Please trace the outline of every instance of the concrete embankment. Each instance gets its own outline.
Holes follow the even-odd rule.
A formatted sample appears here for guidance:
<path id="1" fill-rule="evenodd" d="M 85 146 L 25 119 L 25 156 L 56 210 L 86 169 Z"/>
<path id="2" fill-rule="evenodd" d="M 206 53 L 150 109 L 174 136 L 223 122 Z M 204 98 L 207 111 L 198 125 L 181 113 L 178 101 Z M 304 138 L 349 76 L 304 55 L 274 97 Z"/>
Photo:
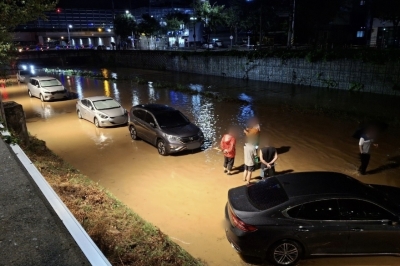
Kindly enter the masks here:
<path id="1" fill-rule="evenodd" d="M 0 140 L 0 266 L 37 265 L 55 265 L 59 266 L 66 265 L 91 265 L 60 219 L 31 178 L 14 153 L 7 144 Z"/>

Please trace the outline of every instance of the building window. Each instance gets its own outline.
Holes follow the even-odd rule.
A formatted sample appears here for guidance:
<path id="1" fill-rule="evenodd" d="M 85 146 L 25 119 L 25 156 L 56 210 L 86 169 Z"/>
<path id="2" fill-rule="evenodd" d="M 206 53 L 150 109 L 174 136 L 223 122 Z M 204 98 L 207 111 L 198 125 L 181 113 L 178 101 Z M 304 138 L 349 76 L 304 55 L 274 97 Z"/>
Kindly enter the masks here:
<path id="1" fill-rule="evenodd" d="M 361 6 L 365 5 L 365 0 L 361 0 L 360 3 Z"/>
<path id="2" fill-rule="evenodd" d="M 363 38 L 364 36 L 364 31 L 357 31 L 357 38 Z"/>

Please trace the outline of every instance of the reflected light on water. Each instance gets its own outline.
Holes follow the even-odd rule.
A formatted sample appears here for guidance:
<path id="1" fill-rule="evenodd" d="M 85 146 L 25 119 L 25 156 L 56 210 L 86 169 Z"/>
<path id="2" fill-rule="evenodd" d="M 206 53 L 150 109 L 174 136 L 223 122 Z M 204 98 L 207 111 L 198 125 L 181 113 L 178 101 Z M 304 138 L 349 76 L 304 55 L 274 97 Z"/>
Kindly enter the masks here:
<path id="1" fill-rule="evenodd" d="M 253 98 L 252 97 L 247 95 L 248 94 L 242 93 L 239 95 L 239 99 L 249 102 L 253 102 Z"/>
<path id="2" fill-rule="evenodd" d="M 120 102 L 120 95 L 119 91 L 117 87 L 117 83 L 115 82 L 113 83 L 113 87 L 114 99 L 119 102 Z"/>
<path id="3" fill-rule="evenodd" d="M 170 91 L 169 93 L 171 105 L 173 105 L 179 107 L 186 107 L 189 103 L 189 99 L 190 99 L 188 95 L 180 92 Z"/>
<path id="4" fill-rule="evenodd" d="M 241 106 L 239 109 L 239 113 L 237 117 L 238 122 L 242 125 L 246 125 L 248 119 L 255 116 L 255 113 L 252 104 L 248 104 L 248 105 Z"/>
<path id="5" fill-rule="evenodd" d="M 110 97 L 111 94 L 110 93 L 109 81 L 108 80 L 104 80 L 104 88 L 105 96 Z"/>
<path id="6" fill-rule="evenodd" d="M 203 85 L 199 84 L 189 84 L 189 88 L 195 91 L 199 91 L 199 92 L 203 90 L 204 86 L 203 88 Z"/>
<path id="7" fill-rule="evenodd" d="M 149 101 L 152 103 L 156 102 L 157 99 L 156 98 L 155 91 L 152 85 L 148 85 Z"/>
<path id="8" fill-rule="evenodd" d="M 132 105 L 134 106 L 139 105 L 140 100 L 139 99 L 137 91 L 133 90 L 132 93 Z"/>
<path id="9" fill-rule="evenodd" d="M 38 102 L 37 99 L 30 99 L 31 104 L 34 112 L 36 114 L 40 117 L 44 119 L 48 119 L 54 116 L 54 111 L 50 104 L 41 102 Z"/>
<path id="10" fill-rule="evenodd" d="M 82 99 L 83 98 L 82 85 L 82 78 L 80 77 L 76 77 L 75 79 L 77 94 L 79 99 Z"/>

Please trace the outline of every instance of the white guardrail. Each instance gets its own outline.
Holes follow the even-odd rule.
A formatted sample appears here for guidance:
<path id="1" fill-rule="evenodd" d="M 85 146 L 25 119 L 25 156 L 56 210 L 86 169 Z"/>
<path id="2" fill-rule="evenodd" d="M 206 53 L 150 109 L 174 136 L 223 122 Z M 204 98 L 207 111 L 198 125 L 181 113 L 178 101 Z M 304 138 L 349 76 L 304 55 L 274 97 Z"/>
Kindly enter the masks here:
<path id="1" fill-rule="evenodd" d="M 58 216 L 65 226 L 80 248 L 90 263 L 94 266 L 111 266 L 111 264 L 83 228 L 73 215 L 58 196 L 39 171 L 34 165 L 18 144 L 11 144 L 10 146 L 22 164 L 26 169 L 37 185 Z M 6 136 L 10 136 L 9 131 L 2 131 L 0 135 Z M 4 127 L 0 122 L 0 128 Z"/>

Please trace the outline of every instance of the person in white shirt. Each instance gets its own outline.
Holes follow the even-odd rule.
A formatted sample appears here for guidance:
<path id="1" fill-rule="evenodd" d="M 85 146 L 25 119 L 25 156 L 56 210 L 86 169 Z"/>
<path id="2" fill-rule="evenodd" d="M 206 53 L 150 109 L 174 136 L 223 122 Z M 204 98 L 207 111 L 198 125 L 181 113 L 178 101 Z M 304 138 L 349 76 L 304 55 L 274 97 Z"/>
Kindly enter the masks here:
<path id="1" fill-rule="evenodd" d="M 370 152 L 369 154 L 370 147 L 374 140 L 373 137 L 374 133 L 373 130 L 367 130 L 366 133 L 361 135 L 359 142 L 359 148 L 361 164 L 358 170 L 361 175 L 365 175 L 366 174 L 366 170 L 368 166 L 370 159 Z M 372 144 L 376 147 L 378 147 L 378 144 Z"/>

